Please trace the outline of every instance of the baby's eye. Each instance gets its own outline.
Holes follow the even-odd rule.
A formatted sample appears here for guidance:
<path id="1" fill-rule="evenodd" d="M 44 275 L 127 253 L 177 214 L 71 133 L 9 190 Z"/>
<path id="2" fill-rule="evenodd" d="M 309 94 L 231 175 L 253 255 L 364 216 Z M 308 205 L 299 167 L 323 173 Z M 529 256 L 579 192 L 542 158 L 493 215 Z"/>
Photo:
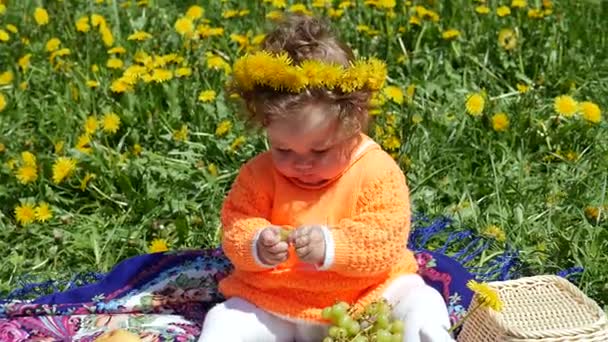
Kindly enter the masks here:
<path id="1" fill-rule="evenodd" d="M 327 149 L 313 150 L 314 155 L 315 154 L 320 154 L 318 155 L 324 154 L 329 151 L 329 148 L 325 148 Z"/>
<path id="2" fill-rule="evenodd" d="M 290 149 L 280 148 L 275 148 L 275 150 L 279 151 L 277 152 L 285 153 L 290 152 Z"/>

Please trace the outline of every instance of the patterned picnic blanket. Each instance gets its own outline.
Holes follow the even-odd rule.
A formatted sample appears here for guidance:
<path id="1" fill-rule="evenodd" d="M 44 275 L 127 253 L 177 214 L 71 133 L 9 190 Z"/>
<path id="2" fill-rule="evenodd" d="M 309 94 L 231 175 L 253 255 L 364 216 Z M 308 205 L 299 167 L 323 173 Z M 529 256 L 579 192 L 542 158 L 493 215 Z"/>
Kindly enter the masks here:
<path id="1" fill-rule="evenodd" d="M 143 341 L 197 341 L 206 312 L 209 308 L 223 299 L 217 288 L 218 281 L 227 275 L 233 267 L 220 249 L 207 249 L 139 255 L 123 261 L 107 274 L 99 276 L 96 281 L 67 290 L 40 296 L 32 300 L 19 299 L 18 291 L 0 302 L 0 342 L 34 341 L 93 341 L 105 332 L 121 328 L 139 335 Z M 411 235 L 410 248 L 415 249 L 422 277 L 444 296 L 453 324 L 464 315 L 473 294 L 466 287 L 466 283 L 474 274 L 487 278 L 490 271 L 498 280 L 509 277 L 509 270 L 504 270 L 505 263 L 513 264 L 513 260 L 500 259 L 495 262 L 501 265 L 497 269 L 483 272 L 464 265 L 483 249 L 485 242 L 465 232 L 450 238 L 443 247 L 438 246 L 432 251 L 422 249 L 420 245 L 428 245 L 430 237 L 445 229 L 449 222 L 444 220 L 421 222 Z M 446 255 L 451 239 L 461 242 L 468 238 L 472 240 L 461 251 Z"/>

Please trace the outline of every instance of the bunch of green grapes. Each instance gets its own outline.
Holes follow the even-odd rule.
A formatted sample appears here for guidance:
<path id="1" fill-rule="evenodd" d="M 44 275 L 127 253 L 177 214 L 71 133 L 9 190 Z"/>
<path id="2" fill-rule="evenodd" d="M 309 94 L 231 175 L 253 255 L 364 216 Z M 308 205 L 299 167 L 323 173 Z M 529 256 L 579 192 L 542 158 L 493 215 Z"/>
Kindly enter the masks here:
<path id="1" fill-rule="evenodd" d="M 364 312 L 356 316 L 352 316 L 352 311 L 347 303 L 341 302 L 326 308 L 322 312 L 323 318 L 332 322 L 327 335 L 322 342 L 402 342 L 403 338 L 404 325 L 402 321 L 393 319 L 391 313 L 391 305 L 385 300 L 381 300 L 370 304 L 365 308 Z"/>

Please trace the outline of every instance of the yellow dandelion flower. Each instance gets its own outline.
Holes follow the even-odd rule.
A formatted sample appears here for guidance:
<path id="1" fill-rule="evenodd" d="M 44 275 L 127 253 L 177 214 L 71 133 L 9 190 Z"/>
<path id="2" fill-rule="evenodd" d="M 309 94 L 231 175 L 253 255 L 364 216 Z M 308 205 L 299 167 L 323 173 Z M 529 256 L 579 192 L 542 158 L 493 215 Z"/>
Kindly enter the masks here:
<path id="1" fill-rule="evenodd" d="M 52 38 L 48 40 L 46 44 L 46 49 L 48 52 L 52 52 L 57 50 L 61 44 L 61 43 L 60 39 L 56 38 Z"/>
<path id="2" fill-rule="evenodd" d="M 491 287 L 485 283 L 479 283 L 474 280 L 470 280 L 467 284 L 467 286 L 470 290 L 474 292 L 479 302 L 482 307 L 487 307 L 495 311 L 501 311 L 503 304 L 500 298 L 498 291 Z"/>
<path id="3" fill-rule="evenodd" d="M 107 25 L 106 21 L 104 17 L 98 14 L 92 14 L 90 20 L 91 18 L 91 23 L 93 27 L 102 27 Z"/>
<path id="4" fill-rule="evenodd" d="M 52 210 L 49 207 L 48 203 L 44 202 L 40 202 L 35 208 L 35 217 L 37 221 L 41 222 L 45 222 L 51 219 L 53 216 Z"/>
<path id="5" fill-rule="evenodd" d="M 132 41 L 132 40 L 137 41 L 143 41 L 152 38 L 152 36 L 150 33 L 143 31 L 137 31 L 128 36 L 127 40 Z"/>
<path id="6" fill-rule="evenodd" d="M 401 145 L 401 141 L 398 137 L 394 135 L 391 135 L 382 140 L 382 146 L 387 150 L 391 151 L 399 149 Z"/>
<path id="7" fill-rule="evenodd" d="M 94 73 L 97 73 L 99 70 L 99 68 L 97 64 L 93 64 L 91 67 L 91 71 Z"/>
<path id="8" fill-rule="evenodd" d="M 150 244 L 148 250 L 149 248 L 149 253 L 156 253 L 165 252 L 169 250 L 168 248 L 167 241 L 164 239 L 154 239 Z"/>
<path id="9" fill-rule="evenodd" d="M 516 86 L 517 89 L 520 94 L 524 94 L 529 91 L 529 86 L 525 84 L 519 83 Z"/>
<path id="10" fill-rule="evenodd" d="M 41 7 L 37 7 L 34 11 L 34 18 L 37 24 L 37 25 L 41 26 L 46 25 L 49 23 L 49 17 L 48 13 L 45 9 Z"/>
<path id="11" fill-rule="evenodd" d="M 473 93 L 475 94 L 470 94 L 467 99 L 465 105 L 467 113 L 468 113 L 473 116 L 480 116 L 482 113 L 484 109 L 485 104 L 485 100 L 483 96 L 479 93 Z"/>
<path id="12" fill-rule="evenodd" d="M 495 239 L 496 241 L 500 242 L 504 242 L 507 238 L 507 237 L 504 230 L 498 226 L 493 224 L 488 226 L 487 226 L 483 233 L 485 235 Z"/>
<path id="13" fill-rule="evenodd" d="M 200 6 L 194 5 L 190 7 L 189 7 L 187 11 L 186 12 L 186 17 L 187 17 L 193 20 L 196 20 L 200 18 L 204 15 L 204 8 Z"/>
<path id="14" fill-rule="evenodd" d="M 505 28 L 507 29 L 502 29 L 499 31 L 498 40 L 499 45 L 504 49 L 508 51 L 512 50 L 516 47 L 517 43 L 517 37 L 515 32 L 511 29 Z"/>
<path id="15" fill-rule="evenodd" d="M 210 163 L 207 167 L 207 171 L 210 172 L 208 173 L 214 177 L 217 177 L 218 175 L 218 171 L 217 167 L 214 163 Z"/>
<path id="16" fill-rule="evenodd" d="M 7 24 L 6 27 L 7 30 L 12 33 L 18 33 L 18 30 L 16 26 L 11 24 Z"/>
<path id="17" fill-rule="evenodd" d="M 535 8 L 536 9 L 529 9 L 527 13 L 527 16 L 532 19 L 542 19 L 544 16 L 544 10 Z"/>
<path id="18" fill-rule="evenodd" d="M 224 70 L 224 73 L 227 74 L 231 72 L 231 66 L 221 57 L 208 52 L 206 59 L 206 65 L 208 69 L 217 70 Z"/>
<path id="19" fill-rule="evenodd" d="M 249 44 L 249 40 L 247 36 L 243 35 L 235 34 L 231 34 L 230 37 L 231 41 L 238 43 L 240 49 L 246 48 Z"/>
<path id="20" fill-rule="evenodd" d="M 4 14 L 6 11 L 6 5 L 2 3 L 0 3 L 0 15 Z"/>
<path id="21" fill-rule="evenodd" d="M 600 107 L 596 104 L 592 102 L 588 101 L 585 101 L 580 103 L 580 110 L 582 115 L 585 120 L 591 123 L 598 124 L 601 120 L 601 111 Z"/>
<path id="22" fill-rule="evenodd" d="M 193 33 L 195 28 L 192 19 L 187 17 L 183 17 L 181 18 L 180 18 L 175 22 L 174 27 L 177 33 L 183 36 L 189 36 Z"/>
<path id="23" fill-rule="evenodd" d="M 527 1 L 525 0 L 512 0 L 511 5 L 512 8 L 523 8 L 527 7 Z"/>
<path id="24" fill-rule="evenodd" d="M 6 71 L 0 74 L 0 85 L 6 85 L 12 83 L 14 76 L 12 71 Z"/>
<path id="25" fill-rule="evenodd" d="M 175 73 L 177 77 L 184 77 L 191 76 L 192 74 L 192 69 L 188 67 L 180 67 L 182 68 L 178 68 Z"/>
<path id="26" fill-rule="evenodd" d="M 82 153 L 86 154 L 90 154 L 92 151 L 91 143 L 91 139 L 89 135 L 87 134 L 81 134 L 83 135 L 79 136 L 76 144 L 76 149 Z"/>
<path id="27" fill-rule="evenodd" d="M 596 221 L 597 221 L 598 217 L 599 217 L 600 211 L 601 208 L 597 207 L 589 207 L 591 206 L 584 208 L 584 212 L 586 216 L 589 220 Z"/>
<path id="28" fill-rule="evenodd" d="M 554 110 L 559 114 L 566 117 L 570 117 L 577 113 L 578 108 L 578 104 L 571 96 L 567 95 L 562 95 L 556 97 L 554 101 Z"/>
<path id="29" fill-rule="evenodd" d="M 238 10 L 230 9 L 222 12 L 222 17 L 225 19 L 229 19 L 237 17 L 239 15 L 239 11 Z"/>
<path id="30" fill-rule="evenodd" d="M 156 68 L 158 69 L 154 69 L 152 74 L 151 77 L 152 80 L 157 83 L 161 83 L 172 79 L 173 77 L 173 73 L 170 69 Z"/>
<path id="31" fill-rule="evenodd" d="M 246 142 L 246 138 L 243 136 L 239 136 L 231 143 L 230 150 L 234 152 L 235 151 Z"/>
<path id="32" fill-rule="evenodd" d="M 106 26 L 101 26 L 100 28 L 100 32 L 102 37 L 102 41 L 103 41 L 105 46 L 108 47 L 114 45 L 114 38 L 112 33 L 110 29 Z"/>
<path id="33" fill-rule="evenodd" d="M 65 142 L 61 140 L 54 143 L 54 153 L 58 155 L 62 153 L 65 143 Z"/>
<path id="34" fill-rule="evenodd" d="M 477 6 L 475 9 L 476 12 L 480 14 L 488 14 L 490 12 L 490 8 L 484 5 L 480 5 L 482 6 Z"/>
<path id="35" fill-rule="evenodd" d="M 503 132 L 507 130 L 510 124 L 508 116 L 504 113 L 500 113 L 494 114 L 491 119 L 493 129 L 497 132 Z"/>
<path id="36" fill-rule="evenodd" d="M 18 60 L 18 64 L 22 71 L 26 71 L 29 67 L 30 66 L 30 62 L 31 54 L 27 54 L 23 56 Z"/>
<path id="37" fill-rule="evenodd" d="M 283 17 L 283 13 L 280 11 L 276 10 L 272 10 L 266 14 L 266 18 L 270 20 L 277 21 L 281 20 Z"/>
<path id="38" fill-rule="evenodd" d="M 301 14 L 311 16 L 312 14 L 313 13 L 309 10 L 307 8 L 305 4 L 294 4 L 290 6 L 288 10 L 289 12 L 297 14 Z"/>
<path id="39" fill-rule="evenodd" d="M 8 32 L 3 29 L 0 29 L 0 41 L 3 42 L 8 42 L 10 40 L 10 36 Z"/>
<path id="40" fill-rule="evenodd" d="M 452 40 L 460 36 L 460 31 L 456 29 L 449 29 L 442 32 L 442 38 L 445 40 Z"/>
<path id="41" fill-rule="evenodd" d="M 112 134 L 116 133 L 119 130 L 121 122 L 120 118 L 117 114 L 113 113 L 108 113 L 103 116 L 102 121 L 102 128 L 104 132 Z"/>
<path id="42" fill-rule="evenodd" d="M 215 134 L 216 136 L 221 137 L 228 133 L 231 130 L 232 126 L 232 122 L 229 120 L 223 120 L 223 121 L 219 123 L 216 129 Z"/>
<path id="43" fill-rule="evenodd" d="M 86 86 L 90 88 L 97 88 L 99 86 L 99 82 L 98 82 L 94 80 L 87 80 L 86 82 Z"/>
<path id="44" fill-rule="evenodd" d="M 111 58 L 107 60 L 106 66 L 111 69 L 121 69 L 124 65 L 123 61 L 121 59 L 117 58 Z"/>
<path id="45" fill-rule="evenodd" d="M 19 168 L 16 173 L 16 177 L 21 184 L 27 184 L 36 181 L 38 177 L 37 168 L 36 166 L 28 165 L 24 165 Z"/>
<path id="46" fill-rule="evenodd" d="M 1 92 L 0 94 L 0 112 L 2 112 L 6 107 L 7 106 L 7 102 L 5 98 Z"/>
<path id="47" fill-rule="evenodd" d="M 19 205 L 14 209 L 15 219 L 23 226 L 33 223 L 36 217 L 34 206 L 31 204 L 28 203 Z"/>
<path id="48" fill-rule="evenodd" d="M 85 16 L 78 18 L 75 24 L 76 28 L 77 31 L 85 33 L 89 31 L 90 31 L 89 18 L 88 16 Z"/>
<path id="49" fill-rule="evenodd" d="M 412 117 L 412 123 L 414 124 L 418 124 L 422 122 L 423 121 L 423 117 L 419 114 L 414 114 Z"/>
<path id="50" fill-rule="evenodd" d="M 52 179 L 55 184 L 59 184 L 71 175 L 75 171 L 76 167 L 76 160 L 72 158 L 66 157 L 58 157 L 55 161 L 52 167 Z"/>
<path id="51" fill-rule="evenodd" d="M 385 97 L 400 105 L 403 104 L 404 96 L 403 92 L 401 88 L 396 86 L 388 86 L 384 88 L 383 92 Z"/>
<path id="52" fill-rule="evenodd" d="M 198 100 L 202 102 L 212 102 L 216 97 L 216 92 L 213 90 L 204 90 L 199 93 Z"/>
<path id="53" fill-rule="evenodd" d="M 85 191 L 85 190 L 87 186 L 96 176 L 95 174 L 87 172 L 81 181 L 80 186 L 81 191 Z"/>
<path id="54" fill-rule="evenodd" d="M 90 116 L 88 116 L 84 124 L 85 133 L 89 135 L 95 133 L 97 129 L 98 125 L 98 121 L 96 117 L 92 115 Z"/>
<path id="55" fill-rule="evenodd" d="M 179 141 L 186 141 L 188 137 L 189 132 L 188 128 L 186 124 L 183 124 L 180 128 L 179 130 L 174 130 L 174 131 L 172 135 L 174 140 Z"/>
<path id="56" fill-rule="evenodd" d="M 344 10 L 340 9 L 329 8 L 327 13 L 330 18 L 336 18 L 334 19 L 340 18 L 343 16 L 344 12 Z"/>
<path id="57" fill-rule="evenodd" d="M 142 147 L 141 145 L 136 143 L 136 144 L 133 145 L 132 151 L 134 155 L 138 156 L 140 155 L 142 151 Z"/>
<path id="58" fill-rule="evenodd" d="M 21 153 L 21 158 L 24 165 L 33 166 L 35 167 L 37 165 L 36 158 L 34 154 L 28 151 L 25 151 Z"/>
<path id="59" fill-rule="evenodd" d="M 496 9 L 496 13 L 499 17 L 503 17 L 507 16 L 511 14 L 511 11 L 509 7 L 507 6 L 501 6 Z"/>
<path id="60" fill-rule="evenodd" d="M 125 48 L 121 46 L 116 46 L 118 47 L 114 47 L 109 50 L 108 49 L 108 54 L 122 54 L 126 53 L 126 49 Z"/>
<path id="61" fill-rule="evenodd" d="M 110 90 L 115 93 L 122 93 L 132 91 L 133 89 L 130 83 L 125 80 L 125 79 L 121 78 L 112 82 L 111 87 L 110 85 Z"/>

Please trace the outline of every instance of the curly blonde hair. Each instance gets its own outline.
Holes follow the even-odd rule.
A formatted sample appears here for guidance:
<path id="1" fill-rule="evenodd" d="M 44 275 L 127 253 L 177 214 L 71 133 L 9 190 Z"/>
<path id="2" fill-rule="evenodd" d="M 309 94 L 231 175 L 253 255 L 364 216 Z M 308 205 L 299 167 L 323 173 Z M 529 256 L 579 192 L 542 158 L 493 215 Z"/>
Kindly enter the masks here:
<path id="1" fill-rule="evenodd" d="M 343 93 L 336 89 L 330 90 L 322 88 L 308 89 L 296 94 L 277 90 L 264 86 L 256 85 L 253 89 L 247 90 L 236 88 L 230 89 L 231 92 L 238 94 L 244 105 L 243 113 L 247 120 L 263 127 L 267 127 L 273 120 L 286 118 L 307 106 L 313 104 L 321 104 L 326 105 L 329 111 L 328 115 L 337 115 L 343 128 L 349 131 L 366 130 L 368 122 L 370 101 L 372 94 L 370 90 L 365 89 L 347 93 Z M 261 45 L 262 49 L 273 54 L 287 53 L 294 65 L 298 65 L 307 60 L 317 60 L 323 62 L 337 64 L 348 68 L 354 60 L 354 55 L 351 49 L 337 38 L 326 21 L 319 18 L 302 15 L 290 15 L 277 25 L 265 38 Z"/>

